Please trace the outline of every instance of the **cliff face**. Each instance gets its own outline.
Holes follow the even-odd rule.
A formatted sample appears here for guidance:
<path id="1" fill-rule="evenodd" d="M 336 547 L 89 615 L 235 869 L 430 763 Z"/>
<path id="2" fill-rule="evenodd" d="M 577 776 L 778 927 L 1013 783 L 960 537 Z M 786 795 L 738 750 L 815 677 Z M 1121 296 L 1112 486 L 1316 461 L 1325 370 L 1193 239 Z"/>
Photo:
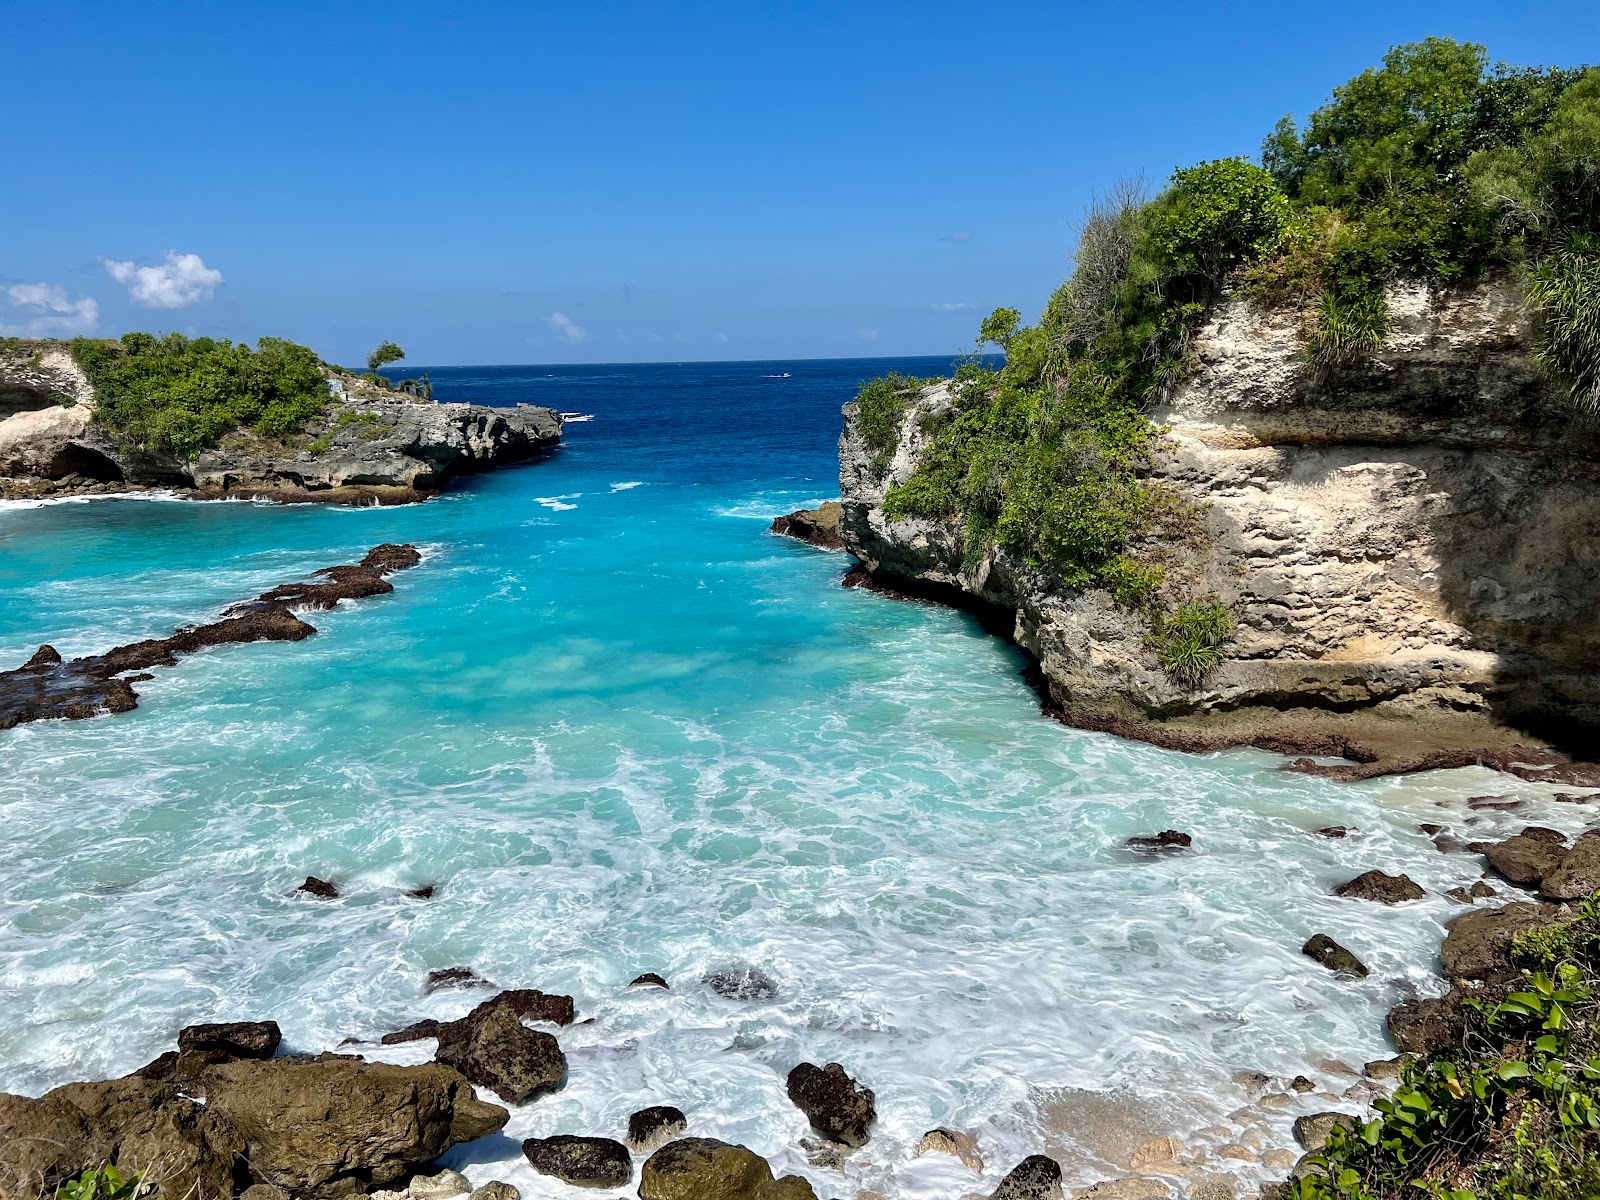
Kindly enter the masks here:
<path id="1" fill-rule="evenodd" d="M 513 409 L 415 400 L 351 381 L 295 447 L 240 431 L 192 459 L 128 447 L 93 422 L 94 390 L 65 347 L 42 344 L 0 353 L 0 495 L 36 496 L 131 487 L 182 488 L 201 498 L 264 496 L 277 499 L 355 502 L 416 500 L 442 489 L 452 477 L 530 459 L 560 443 L 563 419 L 552 409 L 522 404 Z"/>
<path id="2" fill-rule="evenodd" d="M 1146 643 L 1150 624 L 1099 593 L 1073 594 L 1004 550 L 964 566 L 959 526 L 942 521 L 886 521 L 880 508 L 888 484 L 908 478 L 921 451 L 920 418 L 952 402 L 947 387 L 930 388 L 907 414 L 888 474 L 879 479 L 848 405 L 840 461 L 845 545 L 885 581 L 1000 612 L 1039 662 L 1050 701 L 1069 722 L 1191 748 L 1242 742 L 1383 758 L 1430 748 L 1508 745 L 1523 732 L 1580 743 L 1600 732 L 1600 446 L 1593 432 L 1580 430 L 1526 356 L 1526 318 L 1514 296 L 1496 286 L 1445 294 L 1418 285 L 1390 292 L 1394 329 L 1375 361 L 1321 378 L 1309 367 L 1294 317 L 1262 313 L 1243 299 L 1221 302 L 1196 340 L 1199 368 L 1152 418 L 1169 432 L 1153 473 L 1202 504 L 1207 531 L 1169 572 L 1191 595 L 1215 594 L 1234 610 L 1239 628 L 1222 664 L 1192 690 L 1167 679 Z"/>

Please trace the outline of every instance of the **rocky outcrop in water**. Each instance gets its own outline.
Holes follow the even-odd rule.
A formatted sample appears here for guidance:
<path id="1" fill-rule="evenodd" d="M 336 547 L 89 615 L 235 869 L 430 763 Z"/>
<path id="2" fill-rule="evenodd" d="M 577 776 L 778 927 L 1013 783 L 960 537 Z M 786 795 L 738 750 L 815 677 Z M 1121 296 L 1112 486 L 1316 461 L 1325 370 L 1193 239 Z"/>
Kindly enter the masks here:
<path id="1" fill-rule="evenodd" d="M 706 1138 L 684 1138 L 670 1143 L 653 1153 L 642 1169 L 638 1193 L 640 1200 L 817 1200 L 809 1182 L 792 1174 L 775 1179 L 767 1161 L 745 1147 Z"/>
<path id="2" fill-rule="evenodd" d="M 440 491 L 455 477 L 534 459 L 559 444 L 563 421 L 553 409 L 523 404 L 507 408 L 427 401 L 382 390 L 345 375 L 333 380 L 339 389 L 326 412 L 291 442 L 281 443 L 240 431 L 189 461 L 173 454 L 129 447 L 94 422 L 94 389 L 63 344 L 40 342 L 0 351 L 0 498 L 33 498 L 149 487 L 177 489 L 196 498 L 249 498 L 346 503 L 397 503 L 419 500 Z"/>
<path id="3" fill-rule="evenodd" d="M 928 389 L 904 414 L 897 448 L 882 474 L 848 404 L 841 446 L 842 537 L 847 549 L 888 587 L 980 610 L 1036 657 L 1049 706 L 1068 722 L 1192 750 L 1239 744 L 1352 759 L 1350 776 L 1493 759 L 1497 765 L 1550 764 L 1549 739 L 1580 749 L 1600 735 L 1600 627 L 1588 612 L 1600 586 L 1600 458 L 1595 431 L 1578 424 L 1526 355 L 1527 315 L 1510 291 L 1492 284 L 1460 292 L 1397 284 L 1388 294 L 1394 329 L 1373 361 L 1328 374 L 1311 369 L 1294 314 L 1263 313 L 1241 298 L 1223 300 L 1194 339 L 1197 368 L 1152 420 L 1167 429 L 1167 445 L 1152 474 L 1200 506 L 1205 534 L 1171 568 L 1193 594 L 1215 594 L 1237 615 L 1237 631 L 1220 664 L 1192 688 L 1167 677 L 1148 644 L 1149 621 L 1098 592 L 1074 593 L 1005 549 L 967 560 L 962 522 L 884 518 L 886 488 L 910 478 L 925 444 L 923 426 L 954 403 L 948 384 Z M 1339 774 L 1309 761 L 1301 770 Z"/>
<path id="4" fill-rule="evenodd" d="M 52 646 L 42 646 L 23 666 L 0 673 L 0 730 L 43 719 L 81 719 L 105 713 L 126 712 L 137 706 L 138 696 L 132 685 L 152 667 L 174 667 L 180 657 L 211 647 L 262 641 L 299 641 L 316 633 L 315 628 L 295 615 L 297 610 L 330 610 L 341 600 L 365 598 L 394 591 L 386 576 L 421 561 L 415 547 L 385 543 L 370 550 L 360 563 L 326 568 L 310 581 L 282 585 L 226 610 L 220 620 L 179 630 L 168 637 L 127 644 L 101 654 L 65 661 Z"/>
<path id="5" fill-rule="evenodd" d="M 509 1119 L 506 1109 L 477 1100 L 465 1078 L 443 1066 L 400 1067 L 343 1055 L 228 1060 L 186 1073 L 181 1084 L 140 1077 L 66 1085 L 36 1099 L 0 1094 L 0 1184 L 13 1196 L 51 1195 L 64 1180 L 108 1163 L 129 1174 L 147 1170 L 163 1195 L 225 1200 L 254 1183 L 269 1184 L 290 1195 L 317 1200 L 356 1195 L 400 1181 L 454 1145 L 497 1132 Z"/>

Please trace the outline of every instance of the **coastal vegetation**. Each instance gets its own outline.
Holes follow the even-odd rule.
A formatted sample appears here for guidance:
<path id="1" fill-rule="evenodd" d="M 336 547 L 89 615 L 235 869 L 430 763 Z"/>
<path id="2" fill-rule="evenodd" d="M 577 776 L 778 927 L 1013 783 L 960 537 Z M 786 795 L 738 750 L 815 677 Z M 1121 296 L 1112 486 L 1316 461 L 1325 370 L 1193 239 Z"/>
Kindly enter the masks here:
<path id="1" fill-rule="evenodd" d="M 1520 933 L 1510 943 L 1510 962 L 1521 974 L 1493 994 L 1467 1002 L 1467 1025 L 1453 1047 L 1407 1066 L 1392 1098 L 1376 1101 L 1377 1118 L 1332 1130 L 1324 1150 L 1304 1161 L 1287 1194 L 1293 1200 L 1388 1200 L 1392 1197 L 1432 1196 L 1439 1200 L 1585 1200 L 1600 1192 L 1600 907 L 1600 895 L 1584 904 L 1576 921 Z"/>
<path id="2" fill-rule="evenodd" d="M 883 508 L 889 519 L 918 517 L 961 521 L 969 563 L 1001 546 L 1072 591 L 1099 590 L 1148 616 L 1160 664 L 1181 684 L 1199 682 L 1233 627 L 1223 607 L 1180 570 L 1184 545 L 1204 536 L 1192 505 L 1150 475 L 1163 435 L 1147 415 L 1195 369 L 1192 339 L 1212 306 L 1227 292 L 1300 316 L 1308 364 L 1318 375 L 1351 369 L 1381 348 L 1391 323 L 1385 289 L 1404 279 L 1451 287 L 1493 275 L 1520 286 L 1535 315 L 1532 355 L 1568 397 L 1576 420 L 1600 408 L 1600 70 L 1491 66 L 1483 46 L 1434 38 L 1392 49 L 1381 64 L 1338 87 L 1302 127 L 1286 116 L 1266 139 L 1259 164 L 1237 156 L 1177 169 L 1154 197 L 1137 183 L 1121 183 L 1092 205 L 1081 226 L 1073 275 L 1050 298 L 1037 322 L 1026 326 L 1015 309 L 998 309 L 982 323 L 977 346 L 999 345 L 1006 359 L 997 371 L 971 358 L 953 374 L 950 405 L 920 419 L 924 443 L 912 476 L 889 487 Z M 892 459 L 915 381 L 895 378 L 864 385 L 859 420 L 881 473 Z"/>
<path id="3" fill-rule="evenodd" d="M 255 347 L 222 339 L 128 333 L 118 340 L 78 338 L 71 343 L 72 353 L 96 390 L 95 422 L 130 444 L 188 458 L 241 428 L 280 441 L 297 433 L 326 410 L 330 396 L 326 367 L 310 349 L 283 339 L 262 337 Z"/>

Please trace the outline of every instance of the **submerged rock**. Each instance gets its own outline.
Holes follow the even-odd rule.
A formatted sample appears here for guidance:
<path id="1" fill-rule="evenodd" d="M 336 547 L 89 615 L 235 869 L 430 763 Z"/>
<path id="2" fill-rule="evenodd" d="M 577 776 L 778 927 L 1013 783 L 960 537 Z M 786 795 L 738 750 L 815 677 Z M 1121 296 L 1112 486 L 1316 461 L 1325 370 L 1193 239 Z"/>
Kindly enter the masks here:
<path id="1" fill-rule="evenodd" d="M 1392 876 L 1377 870 L 1370 870 L 1335 888 L 1336 894 L 1340 896 L 1371 900 L 1388 905 L 1423 898 L 1427 893 L 1407 875 Z"/>
<path id="2" fill-rule="evenodd" d="M 527 1139 L 522 1144 L 522 1151 L 535 1170 L 575 1186 L 597 1188 L 618 1188 L 626 1185 L 633 1176 L 632 1160 L 626 1147 L 612 1139 L 564 1135 Z"/>
<path id="3" fill-rule="evenodd" d="M 991 1195 L 991 1200 L 1058 1200 L 1062 1195 L 1061 1186 L 1062 1172 L 1058 1162 L 1046 1156 L 1035 1154 L 1026 1158 L 1009 1172 Z"/>
<path id="4" fill-rule="evenodd" d="M 851 1147 L 864 1146 L 870 1136 L 870 1127 L 876 1117 L 874 1093 L 853 1080 L 839 1063 L 829 1063 L 823 1069 L 804 1061 L 792 1070 L 787 1079 L 787 1092 L 791 1100 L 806 1116 L 815 1130 L 832 1141 Z"/>
<path id="5" fill-rule="evenodd" d="M 429 971 L 426 978 L 422 994 L 427 995 L 442 989 L 486 987 L 492 985 L 469 967 L 451 967 Z"/>
<path id="6" fill-rule="evenodd" d="M 687 1119 L 683 1111 L 673 1106 L 654 1106 L 633 1113 L 629 1118 L 626 1137 L 626 1145 L 635 1153 L 647 1154 L 684 1133 L 687 1128 Z"/>
<path id="7" fill-rule="evenodd" d="M 713 969 L 703 977 L 703 982 L 719 995 L 732 999 L 743 1000 L 767 1000 L 776 997 L 778 989 L 776 982 L 762 970 L 749 964 L 735 964 Z"/>
<path id="8" fill-rule="evenodd" d="M 1317 933 L 1302 946 L 1302 953 L 1330 970 L 1347 977 L 1366 978 L 1370 973 L 1367 967 L 1351 952 L 1325 934 Z"/>
<path id="9" fill-rule="evenodd" d="M 685 1138 L 670 1143 L 653 1153 L 642 1168 L 638 1193 L 640 1200 L 816 1200 L 815 1192 L 805 1179 L 793 1175 L 775 1179 L 767 1161 L 744 1147 L 706 1138 Z"/>
<path id="10" fill-rule="evenodd" d="M 295 889 L 295 893 L 308 895 L 323 899 L 335 899 L 340 898 L 341 892 L 335 884 L 317 877 L 308 875 L 303 883 Z"/>
<path id="11" fill-rule="evenodd" d="M 1165 830 L 1153 836 L 1138 836 L 1128 838 L 1124 843 L 1127 848 L 1146 853 L 1171 852 L 1189 849 L 1192 845 L 1191 835 L 1175 830 Z"/>
<path id="12" fill-rule="evenodd" d="M 627 986 L 631 988 L 638 987 L 651 987 L 670 990 L 667 980 L 659 974 L 652 972 L 647 972 L 636 977 Z"/>

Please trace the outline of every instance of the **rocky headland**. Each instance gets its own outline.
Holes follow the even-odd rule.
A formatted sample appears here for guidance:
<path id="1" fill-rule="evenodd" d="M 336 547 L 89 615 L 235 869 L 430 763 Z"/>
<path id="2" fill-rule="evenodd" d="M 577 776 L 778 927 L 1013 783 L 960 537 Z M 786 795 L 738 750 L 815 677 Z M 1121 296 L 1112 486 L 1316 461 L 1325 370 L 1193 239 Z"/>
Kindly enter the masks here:
<path id="1" fill-rule="evenodd" d="M 1235 633 L 1203 680 L 1186 683 L 1161 670 L 1146 617 L 1097 590 L 1076 591 L 1004 546 L 968 555 L 961 520 L 885 516 L 885 494 L 912 477 L 938 423 L 958 404 L 960 383 L 928 386 L 905 407 L 890 456 L 878 453 L 863 434 L 858 403 L 847 404 L 841 446 L 841 540 L 878 588 L 972 608 L 1034 657 L 1046 706 L 1068 723 L 1194 751 L 1245 744 L 1292 753 L 1346 758 L 1348 765 L 1299 763 L 1299 769 L 1347 777 L 1482 762 L 1540 779 L 1592 779 L 1594 768 L 1569 766 L 1566 752 L 1600 744 L 1600 630 L 1591 613 L 1600 589 L 1600 435 L 1573 413 L 1528 356 L 1529 317 L 1510 289 L 1491 282 L 1458 291 L 1419 283 L 1389 286 L 1392 329 L 1372 358 L 1329 371 L 1315 367 L 1305 350 L 1301 315 L 1266 310 L 1239 296 L 1224 296 L 1195 334 L 1193 371 L 1149 417 L 1164 431 L 1148 475 L 1192 503 L 1196 529 L 1162 546 L 1169 581 L 1218 598 L 1236 617 Z"/>
<path id="2" fill-rule="evenodd" d="M 95 422 L 95 389 L 65 343 L 27 342 L 0 348 L 0 499 L 32 499 L 162 488 L 197 499 L 260 499 L 358 504 L 412 502 L 440 492 L 456 477 L 535 459 L 560 444 L 563 418 L 551 408 L 522 404 L 512 408 L 437 402 L 383 388 L 350 374 L 329 370 L 330 399 L 325 411 L 291 439 L 273 439 L 243 428 L 191 457 L 133 446 Z"/>

